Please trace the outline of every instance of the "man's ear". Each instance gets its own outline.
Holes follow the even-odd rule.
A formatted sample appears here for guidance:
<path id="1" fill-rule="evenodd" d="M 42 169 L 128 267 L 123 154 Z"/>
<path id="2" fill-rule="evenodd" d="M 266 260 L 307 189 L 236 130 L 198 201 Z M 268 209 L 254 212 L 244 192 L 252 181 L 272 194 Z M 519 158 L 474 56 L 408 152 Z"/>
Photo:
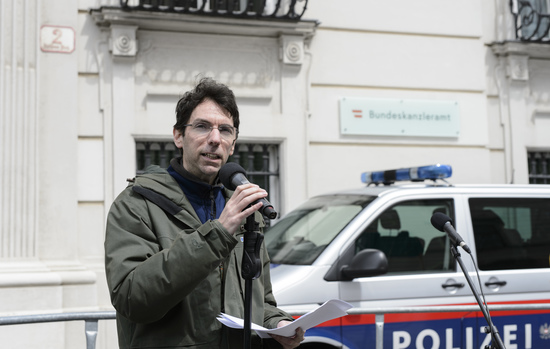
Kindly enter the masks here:
<path id="1" fill-rule="evenodd" d="M 178 148 L 182 149 L 183 147 L 183 133 L 177 129 L 175 127 L 173 130 L 173 139 L 176 146 Z"/>

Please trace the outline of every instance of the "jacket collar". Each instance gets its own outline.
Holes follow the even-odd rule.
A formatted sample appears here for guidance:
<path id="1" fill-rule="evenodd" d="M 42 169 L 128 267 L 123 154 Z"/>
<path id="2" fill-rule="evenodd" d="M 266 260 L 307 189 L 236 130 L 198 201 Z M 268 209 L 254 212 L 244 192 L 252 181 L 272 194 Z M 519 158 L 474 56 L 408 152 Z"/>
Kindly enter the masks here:
<path id="1" fill-rule="evenodd" d="M 183 167 L 182 160 L 182 156 L 177 156 L 179 157 L 172 158 L 170 162 L 170 166 L 174 169 L 176 173 L 189 180 L 194 182 L 199 185 L 206 185 L 210 186 L 211 185 L 202 181 L 197 177 L 189 172 Z M 212 186 L 221 186 L 220 180 L 219 179 L 219 175 L 217 175 L 214 181 L 214 185 Z"/>
<path id="2" fill-rule="evenodd" d="M 156 165 L 151 165 L 145 169 L 144 173 L 137 175 L 134 181 L 134 185 L 140 186 L 144 188 L 152 190 L 161 195 L 183 208 L 183 210 L 174 217 L 185 222 L 187 220 L 192 217 L 194 222 L 196 222 L 194 228 L 198 228 L 202 224 L 192 205 L 183 192 L 177 181 L 169 174 L 167 170 Z M 228 200 L 233 193 L 222 186 L 224 197 Z M 191 177 L 191 174 L 186 171 Z"/>

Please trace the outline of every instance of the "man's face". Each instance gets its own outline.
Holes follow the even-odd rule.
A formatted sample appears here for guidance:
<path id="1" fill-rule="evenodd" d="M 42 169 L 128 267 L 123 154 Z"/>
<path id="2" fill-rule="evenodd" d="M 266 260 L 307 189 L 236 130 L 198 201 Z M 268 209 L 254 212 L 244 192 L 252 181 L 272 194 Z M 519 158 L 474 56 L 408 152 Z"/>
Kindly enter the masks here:
<path id="1" fill-rule="evenodd" d="M 217 128 L 221 125 L 229 125 L 233 126 L 233 121 L 230 115 L 213 101 L 207 98 L 195 108 L 192 113 L 188 123 L 194 125 L 201 123 L 215 127 L 211 131 L 205 135 L 199 135 L 193 132 L 193 126 L 188 126 L 183 130 L 184 134 L 174 128 L 173 135 L 176 146 L 183 149 L 183 166 L 186 170 L 206 183 L 213 184 L 214 181 L 222 165 L 226 163 L 229 156 L 233 154 L 235 144 L 235 140 L 228 140 L 223 137 Z"/>

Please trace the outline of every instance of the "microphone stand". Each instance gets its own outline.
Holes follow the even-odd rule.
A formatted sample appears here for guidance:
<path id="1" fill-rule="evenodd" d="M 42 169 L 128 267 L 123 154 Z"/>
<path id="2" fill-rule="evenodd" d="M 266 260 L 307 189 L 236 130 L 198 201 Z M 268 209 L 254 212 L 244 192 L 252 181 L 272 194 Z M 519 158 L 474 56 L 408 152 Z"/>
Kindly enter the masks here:
<path id="1" fill-rule="evenodd" d="M 245 281 L 245 298 L 244 321 L 244 349 L 251 349 L 251 322 L 252 300 L 252 281 L 260 276 L 261 272 L 260 248 L 263 241 L 264 236 L 259 233 L 259 223 L 255 221 L 254 214 L 247 217 L 245 226 L 243 255 L 242 262 L 242 276 Z"/>
<path id="2" fill-rule="evenodd" d="M 486 333 L 491 333 L 492 341 L 490 348 L 495 349 L 506 349 L 495 326 L 493 324 L 490 317 L 487 309 L 483 305 L 483 303 L 473 284 L 472 280 L 467 272 L 462 260 L 461 255 L 458 251 L 456 244 L 451 243 L 451 252 L 453 256 L 460 266 L 463 272 L 475 298 L 489 326 L 486 329 Z"/>

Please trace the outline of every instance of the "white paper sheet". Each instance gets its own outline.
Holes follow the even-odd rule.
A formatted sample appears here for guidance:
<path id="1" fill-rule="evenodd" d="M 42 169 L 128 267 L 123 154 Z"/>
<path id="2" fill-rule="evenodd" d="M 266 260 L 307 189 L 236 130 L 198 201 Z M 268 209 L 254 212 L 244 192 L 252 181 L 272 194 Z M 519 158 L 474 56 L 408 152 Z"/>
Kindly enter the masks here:
<path id="1" fill-rule="evenodd" d="M 253 330 L 262 338 L 270 338 L 269 334 L 274 334 L 289 337 L 293 336 L 297 328 L 301 328 L 305 330 L 318 325 L 326 321 L 347 315 L 347 311 L 353 307 L 350 304 L 344 301 L 336 299 L 333 299 L 326 302 L 319 307 L 305 314 L 286 326 L 274 329 L 267 329 L 259 325 L 252 323 L 250 328 Z M 244 320 L 222 313 L 216 318 L 226 326 L 237 329 L 244 329 Z"/>

